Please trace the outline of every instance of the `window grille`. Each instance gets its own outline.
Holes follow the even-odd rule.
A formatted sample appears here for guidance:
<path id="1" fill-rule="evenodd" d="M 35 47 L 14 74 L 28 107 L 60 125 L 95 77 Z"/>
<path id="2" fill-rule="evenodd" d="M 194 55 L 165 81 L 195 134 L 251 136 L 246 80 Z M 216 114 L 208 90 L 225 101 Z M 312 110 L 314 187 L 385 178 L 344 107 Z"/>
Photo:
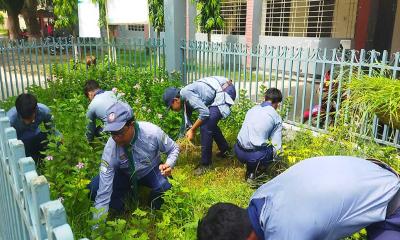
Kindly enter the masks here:
<path id="1" fill-rule="evenodd" d="M 135 24 L 131 25 L 128 25 L 128 30 L 131 31 L 136 31 L 143 32 L 144 30 L 144 24 Z"/>
<path id="2" fill-rule="evenodd" d="M 213 30 L 211 34 L 218 34 L 241 35 L 245 35 L 246 22 L 247 2 L 246 0 L 221 0 L 221 15 L 225 22 L 224 28 L 219 30 Z M 203 32 L 205 31 L 200 30 Z"/>
<path id="3" fill-rule="evenodd" d="M 354 38 L 355 21 L 357 12 L 357 6 L 358 0 L 263 0 L 262 27 L 262 34 L 268 36 L 288 36 L 311 37 L 329 37 Z"/>

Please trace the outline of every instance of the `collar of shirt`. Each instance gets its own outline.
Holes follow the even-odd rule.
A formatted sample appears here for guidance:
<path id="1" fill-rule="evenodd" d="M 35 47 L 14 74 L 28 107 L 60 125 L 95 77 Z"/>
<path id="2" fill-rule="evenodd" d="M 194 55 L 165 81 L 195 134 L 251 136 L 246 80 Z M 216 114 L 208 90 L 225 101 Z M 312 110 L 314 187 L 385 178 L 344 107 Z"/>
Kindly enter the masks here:
<path id="1" fill-rule="evenodd" d="M 260 214 L 264 204 L 265 203 L 265 199 L 263 198 L 255 198 L 257 199 L 252 199 L 247 210 L 251 224 L 259 240 L 265 240 L 263 231 L 259 222 L 260 222 Z"/>
<path id="2" fill-rule="evenodd" d="M 101 89 L 100 89 L 96 91 L 94 95 L 94 96 L 104 93 L 105 91 Z"/>
<path id="3" fill-rule="evenodd" d="M 270 102 L 266 101 L 264 101 L 261 105 L 261 107 L 272 106 L 272 104 Z"/>

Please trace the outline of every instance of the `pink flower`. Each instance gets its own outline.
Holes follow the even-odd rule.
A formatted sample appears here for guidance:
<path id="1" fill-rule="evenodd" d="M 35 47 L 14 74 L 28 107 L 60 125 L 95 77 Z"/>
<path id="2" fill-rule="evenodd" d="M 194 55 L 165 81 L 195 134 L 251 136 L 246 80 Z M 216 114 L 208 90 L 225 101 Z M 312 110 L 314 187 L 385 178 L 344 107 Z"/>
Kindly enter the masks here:
<path id="1" fill-rule="evenodd" d="M 112 87 L 112 91 L 115 95 L 117 93 L 118 89 L 114 87 L 113 89 Z"/>
<path id="2" fill-rule="evenodd" d="M 63 197 L 59 197 L 58 199 L 62 204 L 64 202 L 64 198 Z"/>
<path id="3" fill-rule="evenodd" d="M 80 162 L 75 166 L 79 169 L 85 168 L 83 167 L 85 166 L 84 163 Z"/>
<path id="4" fill-rule="evenodd" d="M 47 162 L 48 161 L 52 161 L 53 160 L 53 156 L 50 155 L 46 157 Z"/>

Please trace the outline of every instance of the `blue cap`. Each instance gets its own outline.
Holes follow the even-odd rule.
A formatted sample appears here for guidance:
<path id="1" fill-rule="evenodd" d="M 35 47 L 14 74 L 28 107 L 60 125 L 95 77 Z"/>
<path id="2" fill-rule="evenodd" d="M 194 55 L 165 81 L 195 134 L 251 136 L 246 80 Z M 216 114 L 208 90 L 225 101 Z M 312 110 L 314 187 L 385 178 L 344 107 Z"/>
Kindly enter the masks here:
<path id="1" fill-rule="evenodd" d="M 107 119 L 106 125 L 104 129 L 104 131 L 108 132 L 112 132 L 121 130 L 123 128 L 127 121 L 131 120 L 134 117 L 132 108 L 126 103 L 120 102 L 116 102 L 108 108 L 106 112 Z"/>
<path id="2" fill-rule="evenodd" d="M 163 100 L 166 106 L 171 107 L 173 100 L 179 94 L 180 90 L 180 89 L 173 87 L 168 87 L 164 92 L 163 96 Z"/>

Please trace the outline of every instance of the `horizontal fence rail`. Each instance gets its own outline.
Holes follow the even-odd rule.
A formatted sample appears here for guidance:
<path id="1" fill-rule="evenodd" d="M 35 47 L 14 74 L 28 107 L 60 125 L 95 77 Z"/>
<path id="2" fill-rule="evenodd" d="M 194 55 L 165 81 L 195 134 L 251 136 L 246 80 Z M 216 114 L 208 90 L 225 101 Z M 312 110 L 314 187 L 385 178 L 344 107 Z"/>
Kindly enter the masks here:
<path id="1" fill-rule="evenodd" d="M 350 80 L 352 76 L 365 74 L 370 76 L 375 73 L 395 79 L 400 78 L 399 52 L 390 56 L 387 51 L 380 53 L 375 51 L 332 49 L 319 49 L 267 46 L 258 46 L 254 48 L 250 48 L 243 44 L 220 43 L 191 41 L 182 41 L 181 46 L 183 57 L 182 69 L 184 81 L 190 83 L 202 77 L 214 75 L 224 76 L 233 80 L 238 91 L 245 90 L 248 97 L 257 102 L 261 101 L 263 97 L 262 89 L 273 87 L 279 88 L 286 99 L 289 95 L 292 99 L 291 107 L 286 117 L 285 121 L 292 124 L 305 126 L 318 131 L 327 131 L 329 127 L 337 124 L 339 110 L 346 94 L 342 83 Z M 382 124 L 375 116 L 374 120 L 373 133 L 376 141 L 380 143 L 394 146 L 400 148 L 400 140 L 399 131 Z M 305 119 L 304 113 L 316 108 L 316 106 L 326 106 L 327 110 L 323 113 L 319 107 L 317 117 Z"/>
<path id="2" fill-rule="evenodd" d="M 0 101 L 9 97 L 18 95 L 33 85 L 43 87 L 47 87 L 48 81 L 52 81 L 54 77 L 54 73 L 53 69 L 55 65 L 66 65 L 69 70 L 82 69 L 87 68 L 87 62 L 91 61 L 89 64 L 93 65 L 91 58 L 95 57 L 97 63 L 104 62 L 109 64 L 116 63 L 121 66 L 146 69 L 153 71 L 156 76 L 157 69 L 165 69 L 165 57 L 164 41 L 155 39 L 115 39 L 110 41 L 100 38 L 75 38 L 71 37 L 57 38 L 47 38 L 35 41 L 0 41 Z"/>
<path id="3" fill-rule="evenodd" d="M 5 111 L 0 109 L 0 205 L 2 222 L 0 225 L 0 239 L 14 240 L 35 239 L 63 240 L 74 239 L 73 234 L 71 229 L 66 220 L 66 215 L 65 210 L 60 200 L 50 201 L 49 184 L 44 176 L 38 176 L 33 158 L 25 157 L 25 152 L 23 143 L 17 139 L 15 128 L 10 127 L 9 119 L 6 116 Z"/>

